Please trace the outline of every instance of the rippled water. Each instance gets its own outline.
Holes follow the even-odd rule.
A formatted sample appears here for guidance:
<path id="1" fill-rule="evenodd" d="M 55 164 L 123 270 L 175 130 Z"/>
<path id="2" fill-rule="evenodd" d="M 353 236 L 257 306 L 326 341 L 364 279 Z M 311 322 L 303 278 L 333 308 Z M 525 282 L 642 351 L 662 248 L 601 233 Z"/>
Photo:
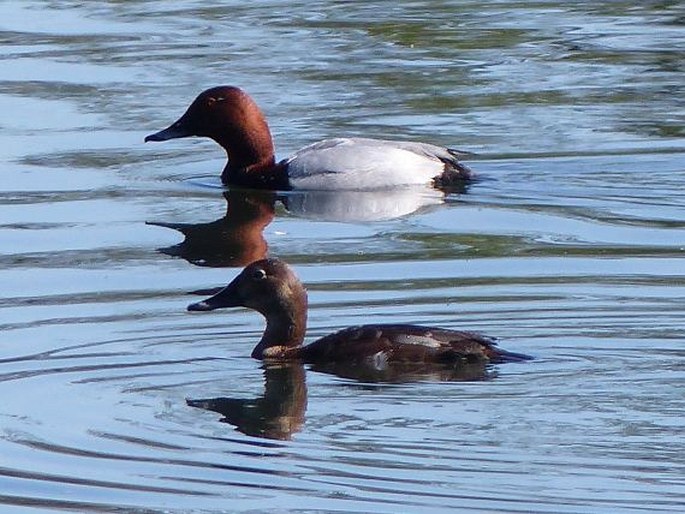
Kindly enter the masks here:
<path id="1" fill-rule="evenodd" d="M 6 1 L 0 5 L 0 84 L 2 180 L 0 191 L 0 328 L 0 509 L 6 511 L 171 512 L 681 512 L 685 506 L 684 424 L 685 320 L 685 12 L 681 2 L 310 2 L 230 2 L 216 8 L 188 0 L 109 2 Z M 266 111 L 280 156 L 327 135 L 357 135 L 425 140 L 477 153 L 469 163 L 483 179 L 444 199 L 426 191 L 392 195 L 290 195 L 284 204 L 266 195 L 220 190 L 223 153 L 209 141 L 187 140 L 144 146 L 142 137 L 171 123 L 201 89 L 224 82 L 246 88 Z M 185 313 L 192 291 L 220 286 L 234 276 L 240 266 L 267 252 L 293 263 L 310 291 L 310 337 L 366 321 L 412 322 L 476 330 L 501 338 L 503 348 L 535 355 L 533 362 L 492 367 L 482 381 L 455 381 L 427 374 L 407 383 L 369 382 L 291 366 L 264 369 L 248 355 L 263 330 L 260 316 L 239 309 L 209 314 Z"/>

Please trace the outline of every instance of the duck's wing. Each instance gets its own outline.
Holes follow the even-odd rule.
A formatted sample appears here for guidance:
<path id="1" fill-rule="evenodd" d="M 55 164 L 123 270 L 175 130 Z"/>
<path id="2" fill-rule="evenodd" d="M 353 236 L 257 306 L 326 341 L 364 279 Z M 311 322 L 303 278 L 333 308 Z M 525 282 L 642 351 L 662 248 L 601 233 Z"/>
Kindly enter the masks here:
<path id="1" fill-rule="evenodd" d="M 448 330 L 437 328 L 412 325 L 367 325 L 348 328 L 322 338 L 304 348 L 302 355 L 307 362 L 372 362 L 379 369 L 391 363 L 429 363 L 456 364 L 460 362 L 501 362 L 507 360 L 523 360 L 519 358 L 506 359 L 506 356 L 525 357 L 498 349 L 493 339 L 473 332 Z"/>
<path id="2" fill-rule="evenodd" d="M 395 331 L 398 335 L 394 340 L 394 344 L 404 344 L 406 335 L 414 330 L 410 338 L 414 344 L 420 343 L 424 339 L 427 346 L 433 345 L 435 349 L 435 359 L 439 362 L 472 362 L 483 361 L 492 363 L 517 362 L 531 360 L 532 356 L 508 351 L 499 347 L 496 339 L 475 332 L 452 330 L 430 327 L 405 325 Z"/>
<path id="3" fill-rule="evenodd" d="M 432 158 L 436 158 L 446 163 L 448 162 L 452 162 L 456 163 L 458 159 L 463 159 L 475 155 L 472 153 L 444 147 L 428 143 L 405 141 L 398 141 L 376 140 L 385 143 L 422 155 Z"/>

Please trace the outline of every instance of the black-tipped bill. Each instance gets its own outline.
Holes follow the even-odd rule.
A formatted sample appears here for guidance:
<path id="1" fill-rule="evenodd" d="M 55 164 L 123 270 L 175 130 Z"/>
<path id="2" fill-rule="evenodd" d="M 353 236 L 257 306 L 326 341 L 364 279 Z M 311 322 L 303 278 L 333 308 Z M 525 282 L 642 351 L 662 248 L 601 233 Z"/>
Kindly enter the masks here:
<path id="1" fill-rule="evenodd" d="M 202 301 L 194 303 L 188 305 L 187 310 L 190 311 L 210 311 L 215 309 L 217 307 L 214 307 L 210 304 L 205 301 Z"/>
<path id="2" fill-rule="evenodd" d="M 494 364 L 500 363 L 515 362 L 522 362 L 532 360 L 534 360 L 534 357 L 525 354 L 513 352 L 508 351 L 497 348 L 497 356 L 489 360 Z"/>
<path id="3" fill-rule="evenodd" d="M 234 284 L 230 284 L 214 295 L 201 301 L 188 305 L 187 310 L 190 311 L 211 311 L 217 309 L 231 307 L 238 307 L 242 305 L 242 302 L 239 295 L 232 286 Z"/>
<path id="4" fill-rule="evenodd" d="M 153 142 L 166 141 L 172 139 L 188 137 L 194 135 L 192 131 L 191 131 L 179 120 L 167 128 L 155 133 L 146 136 L 144 140 L 146 142 L 152 141 Z"/>

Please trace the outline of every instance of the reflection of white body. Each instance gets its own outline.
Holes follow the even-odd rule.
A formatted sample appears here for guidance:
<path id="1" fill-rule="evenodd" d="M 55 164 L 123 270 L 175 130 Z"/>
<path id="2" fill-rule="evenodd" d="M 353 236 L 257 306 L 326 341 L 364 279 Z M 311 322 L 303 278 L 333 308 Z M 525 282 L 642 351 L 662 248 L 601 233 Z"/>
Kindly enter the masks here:
<path id="1" fill-rule="evenodd" d="M 335 138 L 321 141 L 303 148 L 286 160 L 290 182 L 293 188 L 299 190 L 311 189 L 322 190 L 356 190 L 382 188 L 409 185 L 429 185 L 433 178 L 442 174 L 445 169 L 445 162 L 456 161 L 454 154 L 444 148 L 424 143 L 392 141 L 362 138 Z"/>
<path id="2" fill-rule="evenodd" d="M 295 191 L 287 193 L 284 197 L 284 202 L 289 212 L 295 215 L 320 220 L 350 222 L 387 220 L 407 215 L 425 207 L 441 204 L 444 200 L 444 193 L 429 187 L 407 187 L 398 189 L 369 191 Z"/>

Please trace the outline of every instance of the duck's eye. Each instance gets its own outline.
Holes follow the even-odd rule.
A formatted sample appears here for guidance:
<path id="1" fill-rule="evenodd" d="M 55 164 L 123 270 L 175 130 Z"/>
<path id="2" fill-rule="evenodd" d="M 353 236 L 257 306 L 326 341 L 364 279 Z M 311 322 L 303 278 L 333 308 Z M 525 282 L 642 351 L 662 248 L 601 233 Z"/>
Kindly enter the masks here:
<path id="1" fill-rule="evenodd" d="M 223 102 L 226 98 L 219 96 L 217 97 L 208 97 L 206 100 L 207 106 L 210 107 L 217 103 Z"/>
<path id="2" fill-rule="evenodd" d="M 266 278 L 267 276 L 266 272 L 263 269 L 259 268 L 254 271 L 252 275 L 252 278 L 256 280 L 262 280 Z"/>

